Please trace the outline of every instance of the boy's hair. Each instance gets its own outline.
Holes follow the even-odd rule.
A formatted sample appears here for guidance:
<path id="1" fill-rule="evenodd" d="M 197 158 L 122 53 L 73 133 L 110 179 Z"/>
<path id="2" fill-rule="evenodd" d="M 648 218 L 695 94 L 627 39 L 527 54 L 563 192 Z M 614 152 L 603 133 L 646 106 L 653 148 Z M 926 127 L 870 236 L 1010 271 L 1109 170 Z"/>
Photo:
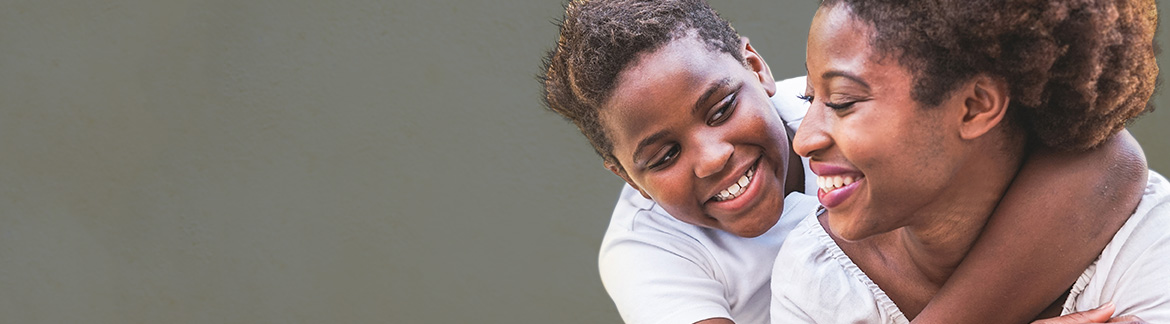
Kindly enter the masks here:
<path id="1" fill-rule="evenodd" d="M 870 37 L 877 54 L 893 57 L 914 76 L 913 98 L 926 106 L 935 106 L 959 84 L 979 74 L 991 75 L 1008 81 L 1011 97 L 1010 111 L 1041 145 L 1067 150 L 1080 150 L 1094 147 L 1123 128 L 1128 121 L 1149 108 L 1149 99 L 1154 90 L 1158 73 L 1153 36 L 1157 25 L 1157 13 L 1154 0 L 951 0 L 925 1 L 889 0 L 823 0 L 822 8 L 838 7 L 850 11 L 854 17 L 870 25 L 876 31 Z"/>
<path id="2" fill-rule="evenodd" d="M 676 39 L 696 35 L 710 50 L 728 53 L 740 62 L 744 60 L 739 48 L 741 41 L 735 30 L 702 0 L 574 0 L 565 5 L 565 15 L 560 24 L 560 35 L 555 48 L 549 51 L 543 63 L 545 74 L 539 77 L 544 86 L 543 92 L 546 106 L 574 123 L 588 139 L 598 154 L 607 162 L 620 166 L 612 151 L 612 144 L 599 121 L 599 111 L 614 89 L 619 73 L 636 60 L 640 54 L 656 50 Z"/>

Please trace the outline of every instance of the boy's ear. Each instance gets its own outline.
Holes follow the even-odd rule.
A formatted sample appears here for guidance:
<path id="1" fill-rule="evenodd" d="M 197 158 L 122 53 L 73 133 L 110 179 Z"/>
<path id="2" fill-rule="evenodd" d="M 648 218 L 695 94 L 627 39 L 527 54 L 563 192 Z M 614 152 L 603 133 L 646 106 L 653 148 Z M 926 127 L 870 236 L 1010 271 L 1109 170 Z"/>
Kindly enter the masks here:
<path id="1" fill-rule="evenodd" d="M 769 97 L 776 93 L 776 86 L 774 78 L 767 64 L 762 57 L 754 48 L 750 43 L 749 38 L 741 36 L 741 51 L 749 69 L 756 74 L 757 78 L 764 87 Z"/>
<path id="2" fill-rule="evenodd" d="M 615 163 L 609 161 L 605 161 L 604 164 L 606 168 L 622 179 L 641 194 L 644 198 L 653 200 L 647 193 L 631 180 L 625 170 L 619 165 Z"/>
<path id="3" fill-rule="evenodd" d="M 1002 122 L 1006 115 L 1010 100 L 1008 85 L 1003 80 L 985 75 L 978 75 L 965 88 L 964 113 L 960 128 L 960 134 L 963 139 L 975 139 L 985 134 Z"/>

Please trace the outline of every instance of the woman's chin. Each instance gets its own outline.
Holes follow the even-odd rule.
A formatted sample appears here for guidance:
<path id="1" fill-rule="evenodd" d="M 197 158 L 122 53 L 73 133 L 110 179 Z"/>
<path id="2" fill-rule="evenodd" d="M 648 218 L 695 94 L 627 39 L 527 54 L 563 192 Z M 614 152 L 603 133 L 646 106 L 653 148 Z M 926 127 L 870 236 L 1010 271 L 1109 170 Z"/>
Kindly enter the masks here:
<path id="1" fill-rule="evenodd" d="M 872 235 L 871 231 L 869 231 L 862 226 L 858 226 L 860 222 L 858 219 L 849 215 L 837 214 L 830 211 L 828 214 L 828 222 L 830 229 L 835 236 L 847 241 L 856 241 L 864 239 Z"/>

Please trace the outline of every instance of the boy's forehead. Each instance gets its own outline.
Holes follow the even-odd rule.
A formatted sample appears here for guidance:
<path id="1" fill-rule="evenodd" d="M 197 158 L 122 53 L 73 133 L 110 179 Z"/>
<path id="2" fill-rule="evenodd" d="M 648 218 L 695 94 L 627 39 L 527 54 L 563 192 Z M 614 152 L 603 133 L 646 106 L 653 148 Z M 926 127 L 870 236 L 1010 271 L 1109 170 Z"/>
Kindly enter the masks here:
<path id="1" fill-rule="evenodd" d="M 614 145 L 614 154 L 620 158 L 633 153 L 634 147 L 641 138 L 657 129 L 669 127 L 670 123 L 681 116 L 689 116 L 701 99 L 714 89 L 729 83 L 730 77 L 735 70 L 746 68 L 728 53 L 712 49 L 694 38 L 679 38 L 653 51 L 642 54 L 619 74 L 614 90 L 600 111 L 602 124 Z"/>
<path id="2" fill-rule="evenodd" d="M 699 92 L 706 90 L 708 84 L 724 78 L 733 72 L 728 63 L 736 61 L 734 57 L 727 53 L 711 49 L 700 41 L 692 37 L 676 39 L 657 49 L 641 54 L 618 74 L 613 91 L 604 106 L 611 107 L 633 99 L 647 99 L 654 97 L 661 101 L 661 96 L 669 92 L 673 99 L 684 99 L 677 96 L 690 92 Z M 695 93 L 688 97 L 697 97 L 699 93 Z"/>
<path id="3" fill-rule="evenodd" d="M 693 40 L 675 40 L 660 48 L 641 55 L 619 74 L 612 93 L 604 105 L 603 111 L 613 110 L 620 117 L 630 117 L 621 112 L 632 109 L 612 109 L 615 108 L 637 108 L 648 105 L 679 104 L 694 105 L 696 99 L 713 84 L 730 75 L 727 62 L 736 60 L 731 55 L 709 49 L 701 43 Z"/>

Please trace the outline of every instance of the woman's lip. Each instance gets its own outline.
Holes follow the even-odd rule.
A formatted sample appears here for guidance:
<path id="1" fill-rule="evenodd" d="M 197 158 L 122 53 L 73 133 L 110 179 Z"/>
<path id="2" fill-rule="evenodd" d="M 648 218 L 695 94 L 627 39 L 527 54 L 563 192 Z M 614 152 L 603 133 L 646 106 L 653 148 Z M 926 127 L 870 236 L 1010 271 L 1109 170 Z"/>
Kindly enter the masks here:
<path id="1" fill-rule="evenodd" d="M 823 162 L 811 161 L 809 166 L 812 172 L 820 176 L 830 176 L 854 173 L 859 173 L 851 168 L 833 165 Z"/>
<path id="2" fill-rule="evenodd" d="M 848 185 L 826 192 L 822 189 L 819 189 L 817 193 L 818 199 L 824 207 L 831 209 L 841 204 L 846 200 L 853 195 L 862 183 L 865 182 L 865 178 L 861 178 Z"/>

